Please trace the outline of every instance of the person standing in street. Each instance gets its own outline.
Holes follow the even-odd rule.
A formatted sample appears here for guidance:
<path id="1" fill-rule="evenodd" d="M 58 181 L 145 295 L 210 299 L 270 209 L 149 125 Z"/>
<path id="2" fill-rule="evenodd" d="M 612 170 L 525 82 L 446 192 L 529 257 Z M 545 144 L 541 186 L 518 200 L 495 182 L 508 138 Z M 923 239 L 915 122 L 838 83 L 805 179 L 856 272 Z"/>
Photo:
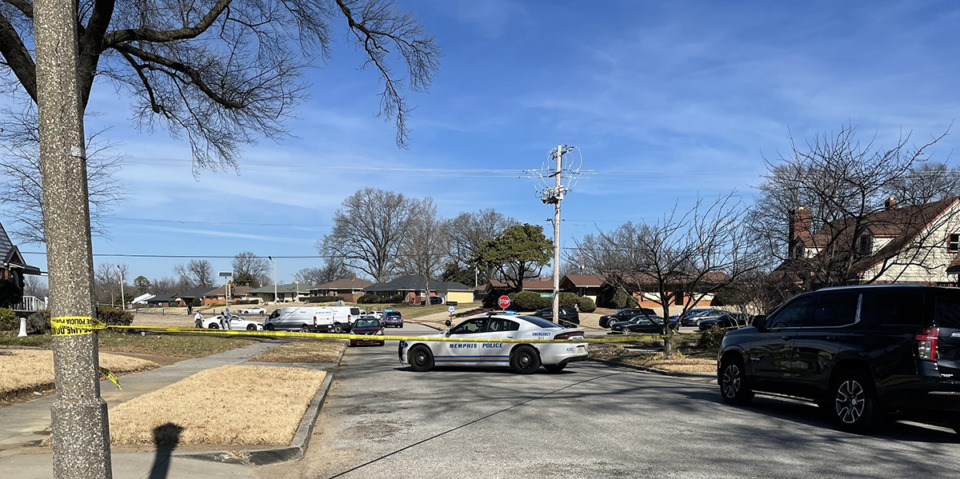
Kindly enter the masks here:
<path id="1" fill-rule="evenodd" d="M 199 310 L 198 310 L 194 318 L 195 320 L 195 327 L 198 328 L 202 328 L 202 324 L 203 316 Z"/>

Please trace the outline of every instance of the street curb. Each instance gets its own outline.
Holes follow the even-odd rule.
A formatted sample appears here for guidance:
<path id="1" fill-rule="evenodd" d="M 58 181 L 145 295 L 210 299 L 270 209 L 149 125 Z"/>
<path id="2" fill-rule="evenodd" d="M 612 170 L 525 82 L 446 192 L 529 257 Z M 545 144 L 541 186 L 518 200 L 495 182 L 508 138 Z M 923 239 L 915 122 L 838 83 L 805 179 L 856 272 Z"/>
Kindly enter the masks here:
<path id="1" fill-rule="evenodd" d="M 315 424 L 333 379 L 333 374 L 328 372 L 317 393 L 306 410 L 290 446 L 265 449 L 248 450 L 216 451 L 197 453 L 174 454 L 178 457 L 203 460 L 233 464 L 250 464 L 259 466 L 300 459 L 302 458 L 308 445 Z"/>
<path id="2" fill-rule="evenodd" d="M 617 361 L 594 359 L 590 359 L 590 361 L 598 362 L 610 366 L 622 367 L 642 371 L 654 373 L 662 375 L 675 377 L 695 379 L 711 379 L 716 378 L 716 374 L 706 373 L 697 373 L 679 372 L 631 364 Z"/>

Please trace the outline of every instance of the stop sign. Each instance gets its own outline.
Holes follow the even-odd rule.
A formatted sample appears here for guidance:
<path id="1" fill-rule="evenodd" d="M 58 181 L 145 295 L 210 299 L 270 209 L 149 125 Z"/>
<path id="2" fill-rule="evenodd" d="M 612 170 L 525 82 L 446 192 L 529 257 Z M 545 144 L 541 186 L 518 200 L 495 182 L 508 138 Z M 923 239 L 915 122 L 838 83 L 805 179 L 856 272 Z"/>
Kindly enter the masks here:
<path id="1" fill-rule="evenodd" d="M 498 305 L 503 309 L 505 309 L 510 306 L 511 302 L 510 298 L 508 296 L 504 295 L 498 298 Z"/>

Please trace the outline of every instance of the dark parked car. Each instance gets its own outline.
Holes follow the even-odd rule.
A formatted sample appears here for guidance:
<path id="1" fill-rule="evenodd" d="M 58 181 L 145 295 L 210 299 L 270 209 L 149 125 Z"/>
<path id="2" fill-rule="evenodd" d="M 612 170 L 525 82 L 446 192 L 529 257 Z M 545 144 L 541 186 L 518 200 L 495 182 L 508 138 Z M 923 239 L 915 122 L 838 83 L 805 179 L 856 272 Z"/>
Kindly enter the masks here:
<path id="1" fill-rule="evenodd" d="M 749 318 L 742 313 L 728 312 L 715 317 L 711 317 L 700 320 L 698 326 L 699 330 L 704 331 L 714 327 L 723 328 L 730 328 L 746 326 L 748 325 Z"/>
<path id="2" fill-rule="evenodd" d="M 812 399 L 828 412 L 843 430 L 866 432 L 887 413 L 928 416 L 947 423 L 960 433 L 960 289 L 910 285 L 875 285 L 823 289 L 796 297 L 766 316 L 754 317 L 753 326 L 729 332 L 724 337 L 718 359 L 718 380 L 723 401 L 741 406 L 751 401 L 755 392 L 770 392 Z"/>
<path id="3" fill-rule="evenodd" d="M 680 319 L 680 325 L 687 327 L 698 327 L 701 320 L 709 318 L 715 318 L 725 313 L 725 311 L 713 309 L 702 309 L 691 311 L 686 315 Z"/>
<path id="4" fill-rule="evenodd" d="M 650 316 L 655 316 L 656 314 L 654 310 L 649 308 L 624 308 L 611 315 L 605 315 L 600 317 L 598 326 L 606 328 L 610 327 L 613 323 L 621 321 L 626 321 L 640 314 L 646 314 Z"/>
<path id="5" fill-rule="evenodd" d="M 433 305 L 441 304 L 443 303 L 443 299 L 441 297 L 437 297 L 433 296 L 435 297 L 430 297 L 430 304 Z M 425 305 L 426 304 L 426 300 L 421 300 L 421 305 Z"/>
<path id="6" fill-rule="evenodd" d="M 634 332 L 642 333 L 661 334 L 663 326 L 663 318 L 658 316 L 638 315 L 627 321 L 616 322 L 611 325 L 611 331 Z"/>
<path id="7" fill-rule="evenodd" d="M 369 335 L 371 339 L 351 339 L 348 346 L 354 346 L 362 344 L 372 344 L 380 346 L 384 346 L 385 340 L 375 338 L 383 335 L 383 328 L 381 322 L 372 316 L 362 316 L 355 321 L 351 329 L 350 334 L 359 335 Z"/>
<path id="8" fill-rule="evenodd" d="M 559 321 L 553 321 L 553 312 L 552 308 L 542 308 L 531 315 L 554 322 L 565 327 L 571 327 L 580 323 L 579 316 L 579 312 L 574 308 L 561 306 L 559 309 Z"/>

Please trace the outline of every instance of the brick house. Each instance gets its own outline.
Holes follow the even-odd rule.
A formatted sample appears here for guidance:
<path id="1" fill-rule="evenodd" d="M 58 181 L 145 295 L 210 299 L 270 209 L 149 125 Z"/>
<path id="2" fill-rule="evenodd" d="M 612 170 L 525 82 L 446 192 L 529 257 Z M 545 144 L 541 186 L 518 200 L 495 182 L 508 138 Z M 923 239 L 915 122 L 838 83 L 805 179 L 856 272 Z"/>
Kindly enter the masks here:
<path id="1" fill-rule="evenodd" d="M 25 275 L 40 275 L 42 274 L 39 268 L 27 264 L 24 259 L 17 246 L 12 243 L 1 223 L 0 226 L 0 261 L 0 280 L 7 280 L 20 290 L 18 294 L 22 296 L 25 283 Z M 14 310 L 26 312 L 36 310 L 36 308 L 16 308 L 23 304 L 14 306 Z"/>
<path id="2" fill-rule="evenodd" d="M 372 281 L 356 278 L 345 278 L 326 283 L 310 288 L 310 295 L 315 297 L 324 296 L 341 296 L 345 302 L 349 302 L 356 303 L 359 297 L 364 294 L 363 289 L 374 284 Z"/>

